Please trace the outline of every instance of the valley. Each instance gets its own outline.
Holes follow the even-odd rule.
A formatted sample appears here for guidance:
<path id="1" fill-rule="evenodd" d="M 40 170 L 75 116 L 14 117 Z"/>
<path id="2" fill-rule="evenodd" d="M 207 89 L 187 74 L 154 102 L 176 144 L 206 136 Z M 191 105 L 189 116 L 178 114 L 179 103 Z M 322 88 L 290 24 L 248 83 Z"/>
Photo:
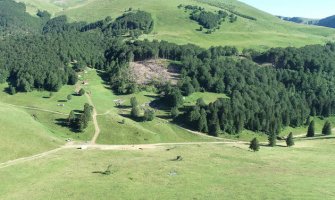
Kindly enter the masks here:
<path id="1" fill-rule="evenodd" d="M 335 138 L 335 29 L 290 23 L 236 0 L 173 0 L 169 1 L 147 0 L 140 1 L 128 0 L 17 0 L 0 0 L 0 178 L 6 181 L 0 182 L 0 199 L 219 199 L 334 199 L 335 194 L 333 190 Z"/>

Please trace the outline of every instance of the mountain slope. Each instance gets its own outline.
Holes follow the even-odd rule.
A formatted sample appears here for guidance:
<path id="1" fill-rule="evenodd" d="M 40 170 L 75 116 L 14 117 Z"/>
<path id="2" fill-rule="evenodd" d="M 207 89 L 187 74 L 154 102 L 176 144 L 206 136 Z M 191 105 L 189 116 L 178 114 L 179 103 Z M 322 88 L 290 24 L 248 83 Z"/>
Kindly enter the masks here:
<path id="1" fill-rule="evenodd" d="M 43 152 L 57 147 L 61 142 L 57 139 L 53 138 L 48 130 L 36 121 L 27 113 L 19 109 L 9 106 L 9 105 L 0 103 L 0 162 L 1 162 L 35 154 Z"/>
<path id="2" fill-rule="evenodd" d="M 40 18 L 31 16 L 27 13 L 26 12 L 26 6 L 22 3 L 17 3 L 13 1 L 9 0 L 0 0 L 0 35 L 4 35 L 2 36 L 9 35 L 26 34 L 28 33 L 37 32 L 38 28 L 41 26 L 42 22 Z"/>
<path id="3" fill-rule="evenodd" d="M 319 23 L 318 21 L 317 25 L 322 26 L 333 28 L 335 28 L 335 15 L 319 20 Z"/>
<path id="4" fill-rule="evenodd" d="M 277 17 L 283 20 L 300 24 L 313 25 L 321 26 L 331 28 L 335 28 L 335 15 L 321 19 L 313 19 L 297 17 L 287 17 L 279 16 Z"/>
<path id="5" fill-rule="evenodd" d="M 153 0 L 144 0 L 140 1 L 130 0 L 87 0 L 79 1 L 71 0 L 65 1 L 61 5 L 52 0 L 45 1 L 39 6 L 39 0 L 21 0 L 29 4 L 30 10 L 38 8 L 48 9 L 52 13 L 59 15 L 63 14 L 68 15 L 71 20 L 80 20 L 93 21 L 104 18 L 108 16 L 116 17 L 120 15 L 130 8 L 144 10 L 152 13 L 155 21 L 155 27 L 153 33 L 142 37 L 150 39 L 166 40 L 180 44 L 193 43 L 205 47 L 216 45 L 233 45 L 242 48 L 252 48 L 265 49 L 276 46 L 302 46 L 308 44 L 322 43 L 331 40 L 335 37 L 335 31 L 330 29 L 319 27 L 313 27 L 305 25 L 299 25 L 286 22 L 274 16 L 256 9 L 248 5 L 235 0 L 171 0 L 167 1 Z M 256 18 L 256 21 L 241 17 L 234 23 L 224 22 L 219 30 L 212 34 L 206 34 L 197 30 L 199 28 L 199 24 L 189 19 L 189 13 L 177 8 L 179 4 L 188 5 L 198 5 L 210 11 L 217 11 L 223 9 L 230 11 L 236 12 Z"/>

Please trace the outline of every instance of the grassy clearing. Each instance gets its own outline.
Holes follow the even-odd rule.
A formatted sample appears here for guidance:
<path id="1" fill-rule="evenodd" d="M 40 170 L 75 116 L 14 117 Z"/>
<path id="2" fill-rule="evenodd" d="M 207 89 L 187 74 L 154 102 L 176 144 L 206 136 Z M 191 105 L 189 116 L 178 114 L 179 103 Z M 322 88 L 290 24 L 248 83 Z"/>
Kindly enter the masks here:
<path id="1" fill-rule="evenodd" d="M 221 98 L 228 98 L 225 94 L 221 94 L 208 92 L 196 92 L 189 96 L 185 97 L 184 102 L 184 103 L 186 106 L 195 105 L 197 100 L 198 99 L 202 97 L 206 104 L 208 104 L 214 102 L 218 99 Z"/>
<path id="2" fill-rule="evenodd" d="M 97 74 L 95 70 L 90 70 L 85 74 L 81 74 L 83 79 L 88 80 L 88 85 L 82 86 L 90 93 L 98 113 L 98 120 L 101 132 L 97 142 L 103 144 L 138 144 L 149 143 L 172 142 L 201 141 L 212 141 L 214 140 L 198 136 L 170 123 L 166 120 L 157 118 L 151 122 L 137 122 L 127 117 L 130 111 L 130 98 L 134 96 L 136 97 L 140 105 L 144 104 L 156 99 L 157 95 L 150 92 L 141 92 L 131 95 L 115 95 L 103 82 Z M 124 101 L 123 108 L 116 108 L 114 100 L 120 99 Z M 164 111 L 157 111 L 157 116 L 165 116 L 168 114 Z M 126 124 L 122 124 L 122 120 L 125 120 Z"/>
<path id="3" fill-rule="evenodd" d="M 0 162 L 14 159 L 39 153 L 56 148 L 61 145 L 62 142 L 53 135 L 46 127 L 35 120 L 27 113 L 22 110 L 0 103 Z"/>
<path id="4" fill-rule="evenodd" d="M 63 86 L 59 92 L 53 92 L 50 98 L 50 92 L 46 91 L 35 91 L 27 93 L 18 93 L 14 95 L 10 95 L 4 91 L 9 86 L 6 84 L 0 84 L 0 96 L 1 102 L 11 104 L 38 108 L 50 110 L 59 112 L 69 114 L 71 110 L 82 110 L 84 105 L 87 101 L 85 96 L 72 96 L 72 100 L 68 101 L 66 99 L 69 94 L 74 94 L 75 90 L 75 86 Z M 59 104 L 64 104 L 64 106 L 59 106 Z"/>
<path id="5" fill-rule="evenodd" d="M 334 29 L 296 24 L 281 20 L 271 15 L 235 0 L 224 2 L 218 0 L 204 1 L 178 0 L 161 1 L 157 0 L 144 0 L 140 1 L 126 0 L 91 0 L 81 1 L 71 0 L 62 5 L 60 5 L 51 0 L 40 3 L 41 0 L 23 0 L 29 3 L 30 7 L 39 7 L 49 10 L 57 15 L 66 14 L 72 20 L 78 20 L 93 21 L 102 19 L 108 16 L 117 17 L 130 8 L 144 10 L 152 13 L 155 23 L 155 27 L 152 34 L 142 36 L 141 39 L 151 39 L 165 40 L 179 44 L 193 43 L 205 47 L 221 45 L 233 45 L 239 48 L 255 48 L 263 50 L 272 47 L 301 46 L 309 44 L 323 43 L 327 41 L 335 39 L 335 33 Z M 189 14 L 181 9 L 176 8 L 180 4 L 185 4 L 198 5 L 204 7 L 208 10 L 215 11 L 220 8 L 208 4 L 211 3 L 217 4 L 222 2 L 226 6 L 234 7 L 237 12 L 256 17 L 258 21 L 253 21 L 242 18 L 238 18 L 237 22 L 232 24 L 228 22 L 223 23 L 222 27 L 213 34 L 207 34 L 197 31 L 199 25 L 195 22 L 189 19 Z"/>
<path id="6" fill-rule="evenodd" d="M 246 145 L 204 145 L 179 146 L 169 151 L 165 150 L 174 146 L 162 147 L 157 149 L 141 151 L 97 151 L 93 150 L 87 151 L 69 150 L 58 152 L 45 158 L 6 168 L 0 170 L 0 178 L 7 181 L 0 182 L 0 199 L 7 199 L 87 199 L 150 199 L 154 198 L 159 199 L 335 199 L 333 176 L 335 176 L 333 153 L 335 153 L 334 140 L 327 140 L 321 141 L 315 140 L 313 141 L 299 141 L 294 148 L 272 148 L 262 147 L 260 152 L 255 153 L 248 151 Z M 111 164 L 112 175 L 107 176 L 100 174 Z M 178 155 L 183 156 L 183 161 L 170 161 Z"/>

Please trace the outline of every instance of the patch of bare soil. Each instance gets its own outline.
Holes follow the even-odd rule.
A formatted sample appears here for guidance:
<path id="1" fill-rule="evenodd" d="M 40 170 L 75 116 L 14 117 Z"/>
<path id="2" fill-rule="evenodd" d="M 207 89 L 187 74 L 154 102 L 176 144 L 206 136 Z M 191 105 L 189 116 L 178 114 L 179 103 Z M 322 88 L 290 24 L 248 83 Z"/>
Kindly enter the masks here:
<path id="1" fill-rule="evenodd" d="M 136 82 L 137 83 L 142 85 L 159 84 L 163 85 L 169 82 L 172 84 L 177 84 L 178 81 L 180 77 L 179 70 L 175 65 L 170 64 L 167 60 L 160 59 L 157 59 L 153 60 L 148 60 L 136 62 L 131 62 L 130 65 L 130 69 L 131 75 Z"/>

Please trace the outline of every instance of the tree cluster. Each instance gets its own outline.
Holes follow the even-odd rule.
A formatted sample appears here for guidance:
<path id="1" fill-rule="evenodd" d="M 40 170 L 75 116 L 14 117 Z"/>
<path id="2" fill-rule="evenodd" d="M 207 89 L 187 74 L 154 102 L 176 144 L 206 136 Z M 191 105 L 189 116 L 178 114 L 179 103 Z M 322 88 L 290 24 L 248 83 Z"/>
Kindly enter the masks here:
<path id="1" fill-rule="evenodd" d="M 70 128 L 77 131 L 82 132 L 87 128 L 89 121 L 93 120 L 92 119 L 93 106 L 92 106 L 87 103 L 84 106 L 84 108 L 83 113 L 78 114 L 76 115 L 74 111 L 71 111 L 68 118 L 68 124 Z"/>
<path id="2" fill-rule="evenodd" d="M 179 5 L 178 8 L 180 8 L 184 7 L 185 10 L 189 10 L 191 11 L 190 15 L 190 19 L 195 21 L 199 23 L 201 26 L 200 31 L 203 28 L 209 29 L 206 33 L 211 33 L 215 31 L 215 29 L 219 29 L 222 22 L 228 17 L 228 13 L 222 10 L 219 11 L 215 13 L 213 12 L 207 11 L 203 8 L 199 6 L 189 5 Z M 236 21 L 237 20 L 237 16 L 233 14 L 232 13 L 229 17 L 230 22 L 232 23 Z"/>

